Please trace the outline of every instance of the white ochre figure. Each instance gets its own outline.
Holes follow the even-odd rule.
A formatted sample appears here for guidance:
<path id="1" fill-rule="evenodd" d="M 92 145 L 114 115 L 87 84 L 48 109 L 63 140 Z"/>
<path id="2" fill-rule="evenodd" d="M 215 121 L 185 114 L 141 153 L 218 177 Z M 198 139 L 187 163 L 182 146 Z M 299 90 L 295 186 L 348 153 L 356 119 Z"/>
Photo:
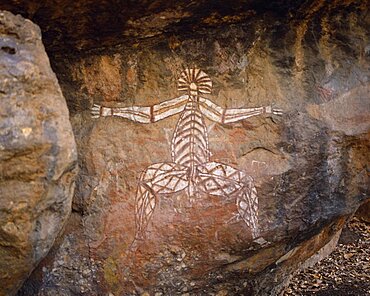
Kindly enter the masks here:
<path id="1" fill-rule="evenodd" d="M 185 191 L 192 202 L 200 193 L 226 198 L 235 198 L 238 213 L 233 218 L 244 221 L 251 230 L 252 237 L 256 238 L 259 234 L 258 223 L 258 201 L 257 192 L 252 178 L 242 171 L 222 163 L 211 161 L 208 140 L 207 128 L 205 124 L 204 117 L 219 123 L 228 124 L 243 120 L 253 116 L 264 114 L 272 114 L 281 115 L 282 111 L 271 107 L 245 108 L 230 109 L 221 107 L 201 95 L 211 94 L 212 82 L 206 73 L 198 69 L 185 69 L 181 74 L 178 83 L 178 90 L 186 92 L 185 95 L 151 106 L 107 107 L 95 104 L 92 108 L 92 117 L 97 118 L 104 116 L 115 116 L 125 118 L 140 123 L 152 123 L 176 114 L 181 113 L 180 117 L 176 125 L 171 144 L 172 161 L 152 164 L 141 174 L 137 189 L 135 208 L 135 214 L 136 230 L 135 241 L 143 238 L 148 224 L 160 198 L 175 193 Z"/>

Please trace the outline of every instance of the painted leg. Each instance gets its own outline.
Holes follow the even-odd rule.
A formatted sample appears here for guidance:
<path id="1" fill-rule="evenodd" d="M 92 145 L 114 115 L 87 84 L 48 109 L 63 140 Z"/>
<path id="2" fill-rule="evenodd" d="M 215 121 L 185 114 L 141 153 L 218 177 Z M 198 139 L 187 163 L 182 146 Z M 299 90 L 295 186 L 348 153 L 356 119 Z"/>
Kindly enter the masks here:
<path id="1" fill-rule="evenodd" d="M 135 205 L 135 228 L 136 226 L 135 240 L 143 239 L 144 233 L 150 219 L 154 211 L 155 207 L 157 203 L 156 198 L 157 198 L 152 189 L 148 187 L 146 183 L 140 180 L 137 190 Z M 145 172 L 143 174 L 145 177 Z"/>
<path id="2" fill-rule="evenodd" d="M 158 163 L 150 166 L 141 174 L 138 186 L 135 205 L 135 219 L 136 229 L 135 240 L 143 239 L 148 225 L 160 197 L 161 196 L 178 192 L 184 189 L 188 186 L 187 173 L 187 168 L 181 166 L 174 163 Z"/>
<path id="3" fill-rule="evenodd" d="M 245 177 L 243 189 L 241 190 L 241 194 L 237 196 L 236 201 L 238 212 L 236 219 L 242 219 L 247 225 L 251 229 L 253 238 L 259 237 L 258 220 L 258 202 L 257 191 L 253 183 L 253 179 L 249 176 Z"/>
<path id="4" fill-rule="evenodd" d="M 258 201 L 257 192 L 252 178 L 243 172 L 225 164 L 214 162 L 209 162 L 197 166 L 198 173 L 197 175 L 199 179 L 197 183 L 200 191 L 213 195 L 229 198 L 236 198 L 236 202 L 238 214 L 234 218 L 238 220 L 243 220 L 251 230 L 253 238 L 257 237 L 259 233 L 258 228 Z"/>

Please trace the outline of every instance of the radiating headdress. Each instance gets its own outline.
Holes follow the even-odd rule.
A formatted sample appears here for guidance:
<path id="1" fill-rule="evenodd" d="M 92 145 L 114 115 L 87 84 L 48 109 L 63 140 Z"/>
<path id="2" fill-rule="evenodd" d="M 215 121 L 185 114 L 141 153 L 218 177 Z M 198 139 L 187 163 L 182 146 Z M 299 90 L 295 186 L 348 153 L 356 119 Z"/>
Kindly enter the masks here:
<path id="1" fill-rule="evenodd" d="M 178 90 L 181 91 L 188 91 L 190 90 L 190 86 L 193 82 L 195 84 L 199 93 L 206 94 L 210 94 L 211 92 L 212 86 L 212 82 L 208 75 L 206 73 L 199 69 L 193 68 L 186 68 L 180 75 L 178 82 Z"/>

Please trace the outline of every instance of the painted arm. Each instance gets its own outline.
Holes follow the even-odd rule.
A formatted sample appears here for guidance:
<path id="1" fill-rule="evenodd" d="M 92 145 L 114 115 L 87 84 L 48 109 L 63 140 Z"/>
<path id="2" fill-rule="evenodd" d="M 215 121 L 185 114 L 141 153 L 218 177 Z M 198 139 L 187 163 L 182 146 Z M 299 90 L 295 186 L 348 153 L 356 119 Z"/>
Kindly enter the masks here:
<path id="1" fill-rule="evenodd" d="M 234 108 L 230 109 L 221 107 L 214 103 L 208 99 L 200 97 L 199 101 L 200 107 L 201 112 L 208 118 L 213 121 L 224 124 L 232 123 L 246 119 L 250 117 L 259 115 L 264 114 L 269 114 L 282 115 L 283 113 L 281 109 L 276 109 L 269 106 L 264 107 L 248 108 Z"/>
<path id="2" fill-rule="evenodd" d="M 141 106 L 119 107 L 107 107 L 96 104 L 94 104 L 91 110 L 91 116 L 95 118 L 111 116 L 115 116 L 124 118 L 140 123 L 149 123 L 158 121 L 178 113 L 182 111 L 188 99 L 188 95 L 184 95 L 179 97 L 150 106 Z"/>

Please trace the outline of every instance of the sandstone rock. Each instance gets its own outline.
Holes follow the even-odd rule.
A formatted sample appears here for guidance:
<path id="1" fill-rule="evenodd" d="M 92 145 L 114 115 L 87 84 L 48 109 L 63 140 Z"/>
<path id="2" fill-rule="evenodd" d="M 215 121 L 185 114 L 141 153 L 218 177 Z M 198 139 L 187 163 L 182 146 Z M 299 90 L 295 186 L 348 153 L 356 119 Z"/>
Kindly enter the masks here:
<path id="1" fill-rule="evenodd" d="M 109 47 L 113 45 L 124 44 L 136 45 L 142 42 L 146 43 L 145 39 L 155 37 L 166 40 L 170 36 L 170 45 L 173 50 L 181 44 L 181 39 L 177 39 L 178 32 L 184 33 L 189 32 L 201 32 L 208 28 L 213 28 L 218 26 L 244 22 L 250 22 L 251 18 L 266 9 L 266 13 L 278 14 L 282 17 L 289 17 L 289 12 L 295 12 L 301 5 L 301 1 L 290 1 L 288 5 L 285 0 L 255 1 L 235 0 L 232 4 L 222 1 L 215 3 L 205 0 L 196 1 L 182 0 L 177 1 L 157 0 L 151 3 L 142 0 L 136 1 L 120 1 L 102 0 L 98 2 L 91 0 L 82 0 L 78 1 L 60 0 L 57 5 L 51 0 L 38 1 L 20 0 L 3 0 L 0 4 L 0 9 L 8 10 L 16 14 L 20 13 L 25 17 L 31 19 L 40 26 L 43 32 L 45 46 L 51 51 L 72 52 L 83 52 L 99 47 Z"/>
<path id="2" fill-rule="evenodd" d="M 362 204 L 356 212 L 356 216 L 360 218 L 362 220 L 369 223 L 370 221 L 370 201 L 368 200 Z"/>
<path id="3" fill-rule="evenodd" d="M 0 282 L 0 295 L 13 295 L 41 259 L 46 255 L 63 226 L 71 211 L 73 184 L 76 168 L 76 147 L 69 119 L 68 109 L 54 73 L 51 68 L 41 40 L 41 33 L 38 27 L 30 21 L 5 11 L 0 11 Z"/>
<path id="4" fill-rule="evenodd" d="M 134 9 L 147 2 L 137 1 L 123 12 L 119 9 L 103 9 L 98 12 L 89 6 L 89 1 L 79 1 L 80 6 L 70 12 L 74 17 L 66 18 L 62 11 L 69 5 L 58 8 L 49 4 L 30 1 L 8 6 L 28 14 L 43 25 L 45 32 L 59 32 L 47 39 L 54 69 L 58 76 L 72 116 L 72 123 L 79 148 L 80 170 L 73 205 L 75 212 L 64 235 L 53 251 L 40 265 L 21 290 L 20 295 L 278 295 L 292 273 L 329 250 L 346 221 L 368 196 L 369 130 L 369 27 L 365 4 L 360 1 L 310 1 L 250 1 L 234 1 L 231 9 L 222 11 L 226 6 L 211 5 L 213 1 L 181 2 L 169 20 L 166 15 L 173 8 L 158 0 L 145 13 Z M 183 67 L 197 66 L 208 74 L 213 83 L 212 93 L 204 96 L 221 107 L 237 108 L 273 105 L 284 110 L 284 114 L 254 117 L 231 124 L 222 124 L 206 119 L 212 161 L 227 164 L 253 177 L 258 197 L 259 234 L 254 237 L 250 227 L 240 220 L 232 219 L 238 212 L 236 196 L 217 197 L 203 193 L 196 198 L 180 191 L 158 199 L 143 240 L 134 242 L 136 194 L 140 174 L 152 164 L 171 161 L 171 140 L 179 115 L 144 125 L 124 118 L 110 117 L 91 119 L 90 112 L 94 103 L 125 108 L 133 106 L 151 106 L 179 96 L 177 81 Z M 120 26 L 121 14 L 133 14 L 127 25 Z M 78 30 L 71 26 L 72 19 L 78 16 L 78 22 Z M 104 24 L 107 19 L 116 21 L 111 27 Z M 110 7 L 104 0 L 102 6 Z"/>

